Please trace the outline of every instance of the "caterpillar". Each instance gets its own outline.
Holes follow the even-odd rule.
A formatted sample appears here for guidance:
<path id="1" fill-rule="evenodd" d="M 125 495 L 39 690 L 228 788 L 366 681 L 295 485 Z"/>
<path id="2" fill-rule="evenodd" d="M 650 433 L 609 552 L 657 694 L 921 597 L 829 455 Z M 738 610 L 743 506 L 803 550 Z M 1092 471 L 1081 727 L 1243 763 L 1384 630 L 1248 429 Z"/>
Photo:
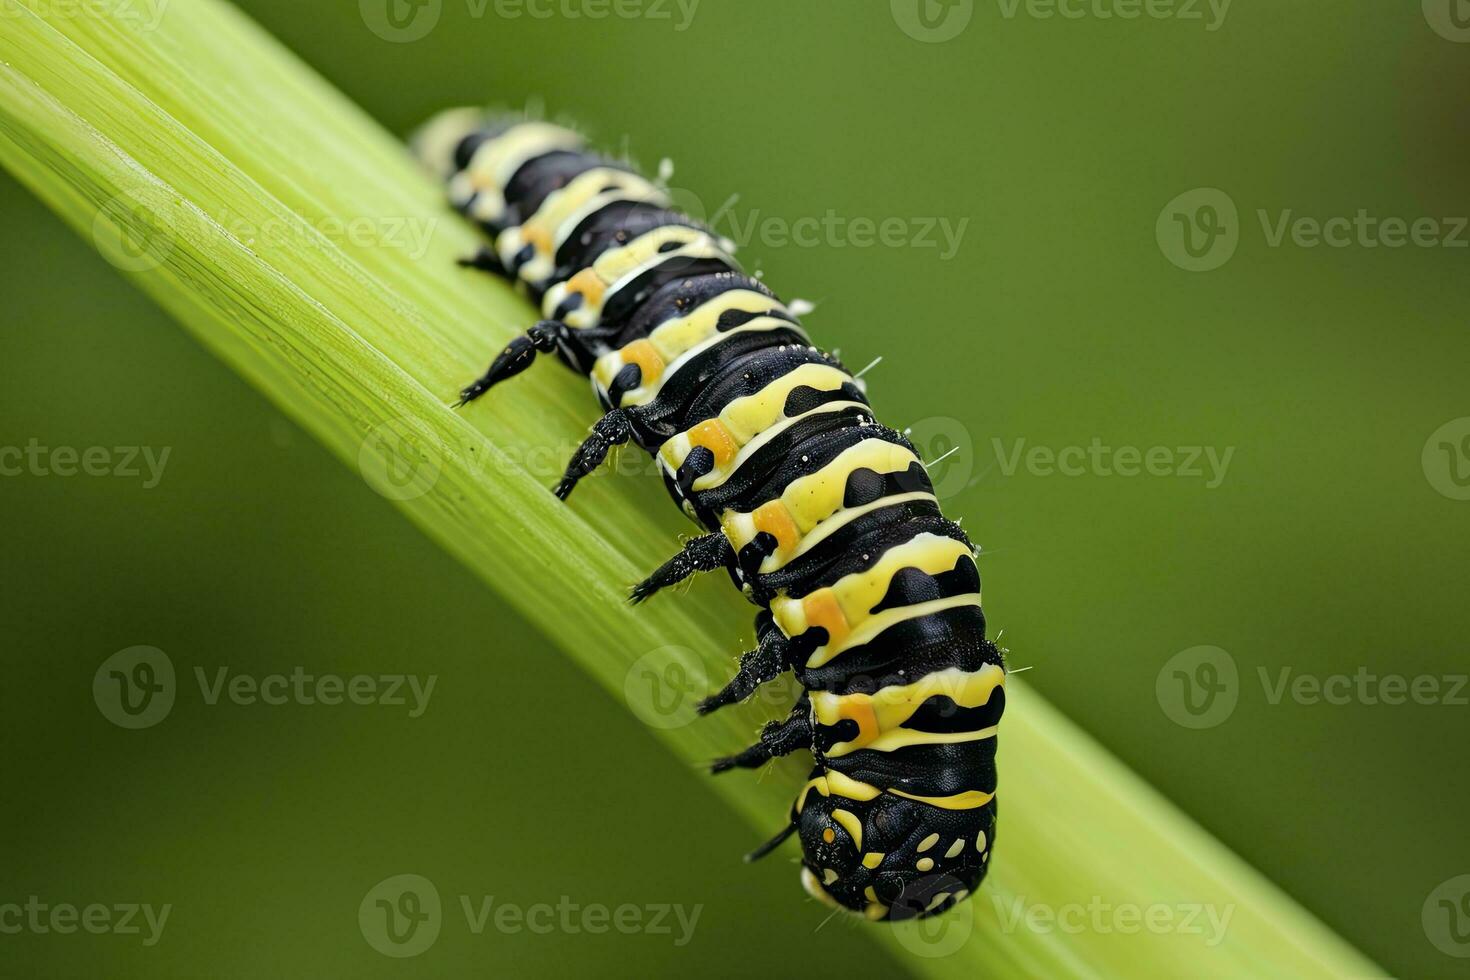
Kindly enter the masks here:
<path id="1" fill-rule="evenodd" d="M 809 750 L 816 762 L 781 831 L 746 858 L 753 861 L 798 834 L 803 888 L 821 902 L 871 920 L 897 920 L 941 913 L 972 894 L 986 873 L 995 831 L 995 735 L 1005 702 L 1003 653 L 986 637 L 975 551 L 961 527 L 942 515 L 924 464 L 905 435 L 876 421 L 862 381 L 806 337 L 797 304 L 787 304 L 735 262 L 733 243 L 672 207 L 667 190 L 624 162 L 590 151 L 579 132 L 549 123 L 455 108 L 432 118 L 411 140 L 415 153 L 446 185 L 451 205 L 482 229 L 489 242 L 460 263 L 508 277 L 541 307 L 543 318 L 499 352 L 483 375 L 459 392 L 463 407 L 549 353 L 589 378 L 603 411 L 553 491 L 562 500 L 618 446 L 631 441 L 654 456 L 670 496 L 704 531 L 631 591 L 636 604 L 698 572 L 723 569 L 756 607 L 756 648 L 742 655 L 733 680 L 697 705 L 701 715 L 743 700 L 790 669 L 803 690 L 788 719 L 766 723 L 753 746 L 711 764 L 713 772 L 755 767 L 798 750 Z"/>

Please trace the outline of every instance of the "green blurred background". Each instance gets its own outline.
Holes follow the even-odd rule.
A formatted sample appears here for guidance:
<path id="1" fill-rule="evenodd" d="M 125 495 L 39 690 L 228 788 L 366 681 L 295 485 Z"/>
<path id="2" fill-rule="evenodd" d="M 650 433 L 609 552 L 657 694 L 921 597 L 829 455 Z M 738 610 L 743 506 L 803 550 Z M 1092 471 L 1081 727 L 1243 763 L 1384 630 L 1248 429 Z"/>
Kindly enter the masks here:
<path id="1" fill-rule="evenodd" d="M 419 10 L 434 26 L 408 43 L 380 37 L 381 5 L 247 0 L 241 6 L 389 128 L 402 133 L 445 104 L 540 101 L 649 163 L 673 156 L 676 183 L 712 211 L 734 191 L 742 196 L 719 225 L 780 291 L 821 302 L 808 327 L 854 366 L 885 357 L 868 376 L 876 406 L 946 460 L 947 505 L 985 548 L 987 611 L 1030 682 L 1205 826 L 1395 975 L 1464 976 L 1466 964 L 1430 942 L 1420 912 L 1435 887 L 1470 870 L 1470 705 L 1310 702 L 1274 696 L 1261 675 L 1464 675 L 1470 511 L 1466 427 L 1440 428 L 1470 414 L 1466 230 L 1441 247 L 1272 242 L 1276 223 L 1301 217 L 1449 218 L 1470 213 L 1470 49 L 1432 3 L 1346 9 L 1324 0 L 1169 8 L 1176 16 L 1068 18 L 1000 0 L 959 6 L 928 35 L 908 3 L 767 0 L 545 5 L 449 0 Z M 786 869 L 740 865 L 751 836 L 624 706 L 600 691 L 369 489 L 165 318 L 7 177 L 0 177 L 7 329 L 0 333 L 0 446 L 169 448 L 162 479 L 17 474 L 1 477 L 5 783 L 0 900 L 172 902 L 176 911 L 156 949 L 118 937 L 0 936 L 1 969 L 21 974 L 250 975 L 423 975 L 470 968 L 535 973 L 842 975 L 902 969 L 842 922 L 823 928 Z M 704 903 L 692 942 L 659 935 L 442 935 L 432 962 L 379 957 L 357 932 L 355 902 L 382 877 L 423 873 L 449 901 L 462 892 L 515 903 Z M 442 683 L 422 718 L 393 708 L 206 705 L 191 684 L 194 667 L 264 674 L 299 666 L 316 673 L 437 673 Z M 163 649 L 187 680 L 167 724 L 129 733 L 103 719 L 89 696 L 94 670 L 112 652 L 142 643 Z M 1016 448 L 1087 446 L 1206 447 L 1231 457 L 1223 476 L 1056 474 L 1009 460 Z M 1174 723 L 1172 656 L 1202 645 L 1223 648 L 1239 672 L 1228 718 L 1199 730 Z M 1191 272 L 1174 215 L 1205 222 L 1196 188 L 1210 188 L 1226 233 Z M 810 245 L 783 241 L 783 228 L 828 216 L 891 224 L 893 241 L 866 245 L 862 228 L 829 223 Z M 738 602 L 726 589 L 699 586 L 689 601 Z"/>

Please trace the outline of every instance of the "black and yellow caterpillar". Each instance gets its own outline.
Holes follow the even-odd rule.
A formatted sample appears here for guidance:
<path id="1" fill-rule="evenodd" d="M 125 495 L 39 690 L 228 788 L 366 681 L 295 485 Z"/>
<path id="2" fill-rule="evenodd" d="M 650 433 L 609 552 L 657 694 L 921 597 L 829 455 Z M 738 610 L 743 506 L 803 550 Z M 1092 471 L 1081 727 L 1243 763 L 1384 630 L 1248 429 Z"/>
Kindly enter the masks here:
<path id="1" fill-rule="evenodd" d="M 809 340 L 792 309 L 739 267 L 730 242 L 673 208 L 666 190 L 625 164 L 588 151 L 580 134 L 559 126 L 458 109 L 436 116 L 413 139 L 418 156 L 447 182 L 452 205 L 480 226 L 492 243 L 463 263 L 502 274 L 522 285 L 546 316 L 500 352 L 483 376 L 460 392 L 462 406 L 551 351 L 591 381 L 605 412 L 574 456 L 554 493 L 563 498 L 617 446 L 631 440 L 656 457 L 670 494 L 707 531 L 632 590 L 636 602 L 697 572 L 725 568 L 759 611 L 756 649 L 743 655 L 735 678 L 699 706 L 702 713 L 742 700 L 790 668 L 805 691 L 787 720 L 766 724 L 756 745 L 713 764 L 714 771 L 754 766 L 799 749 L 811 749 L 817 763 L 791 809 L 789 826 L 750 857 L 760 857 L 797 832 L 803 849 L 802 884 L 817 899 L 877 921 L 935 914 L 968 897 L 985 875 L 994 835 L 996 729 L 1004 707 L 1002 652 L 986 638 L 975 552 L 959 526 L 943 517 L 923 463 L 904 435 L 875 421 L 862 382 Z"/>

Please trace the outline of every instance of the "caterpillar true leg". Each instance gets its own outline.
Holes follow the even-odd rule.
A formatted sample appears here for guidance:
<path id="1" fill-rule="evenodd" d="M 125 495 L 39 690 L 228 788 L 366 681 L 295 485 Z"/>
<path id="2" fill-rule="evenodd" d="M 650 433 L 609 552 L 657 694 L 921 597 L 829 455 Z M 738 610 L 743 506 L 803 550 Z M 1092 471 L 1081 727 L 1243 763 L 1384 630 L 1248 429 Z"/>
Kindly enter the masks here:
<path id="1" fill-rule="evenodd" d="M 758 648 L 742 655 L 739 669 L 734 677 L 722 690 L 700 702 L 697 709 L 700 714 L 707 714 L 721 707 L 742 701 L 751 695 L 759 685 L 774 679 L 790 666 L 790 642 L 775 625 L 769 613 L 763 611 L 757 618 Z"/>
<path id="2" fill-rule="evenodd" d="M 532 326 L 524 335 L 514 338 L 494 360 L 483 376 L 470 385 L 461 390 L 459 400 L 454 407 L 460 407 L 479 397 L 495 385 L 523 371 L 533 363 L 538 354 L 555 351 L 559 343 L 568 341 L 570 332 L 566 325 L 556 320 L 543 320 Z"/>
<path id="3" fill-rule="evenodd" d="M 688 540 L 681 551 L 631 590 L 629 601 L 636 604 L 643 601 L 662 589 L 678 583 L 696 572 L 709 571 L 730 565 L 734 559 L 734 551 L 728 539 L 719 531 Z"/>
<path id="4" fill-rule="evenodd" d="M 568 497 L 579 480 L 592 472 L 602 463 L 613 446 L 626 443 L 632 436 L 631 424 L 627 412 L 621 409 L 613 409 L 603 416 L 595 425 L 591 434 L 580 446 L 569 463 L 564 476 L 554 489 L 555 496 L 564 500 Z"/>
<path id="5" fill-rule="evenodd" d="M 813 740 L 809 699 L 804 694 L 794 707 L 790 716 L 784 721 L 770 721 L 762 729 L 757 743 L 737 754 L 715 760 L 711 766 L 712 773 L 720 773 L 737 767 L 756 768 L 773 758 L 784 756 L 796 750 L 811 748 Z"/>
<path id="6" fill-rule="evenodd" d="M 797 825 L 794 820 L 770 839 L 745 856 L 743 861 L 750 863 L 758 860 L 773 851 L 797 830 Z"/>
<path id="7" fill-rule="evenodd" d="M 495 275 L 508 277 L 510 273 L 505 268 L 496 252 L 488 246 L 480 246 L 474 254 L 456 260 L 461 267 L 478 269 Z"/>

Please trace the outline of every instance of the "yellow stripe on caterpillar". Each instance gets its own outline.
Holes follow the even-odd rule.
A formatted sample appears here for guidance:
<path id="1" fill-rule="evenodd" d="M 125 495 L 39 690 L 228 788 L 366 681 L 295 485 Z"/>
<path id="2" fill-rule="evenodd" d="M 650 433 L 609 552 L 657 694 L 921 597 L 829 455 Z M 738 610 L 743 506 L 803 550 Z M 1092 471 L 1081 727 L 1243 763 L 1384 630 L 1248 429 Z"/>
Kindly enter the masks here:
<path id="1" fill-rule="evenodd" d="M 793 637 L 815 624 L 805 613 L 813 597 L 819 595 L 829 596 L 838 606 L 846 623 L 852 627 L 866 619 L 886 595 L 894 576 L 902 569 L 913 568 L 932 576 L 952 570 L 961 558 L 972 556 L 970 546 L 963 542 L 926 532 L 886 551 L 871 568 L 845 576 L 830 586 L 817 590 L 800 600 L 778 595 L 772 602 L 770 608 L 784 632 Z"/>
<path id="2" fill-rule="evenodd" d="M 743 324 L 723 332 L 712 331 L 712 335 L 685 351 L 670 364 L 670 368 L 663 380 L 651 387 L 646 386 L 628 394 L 622 401 L 623 405 L 645 404 L 657 398 L 662 388 L 672 378 L 707 352 L 739 335 L 754 332 L 768 332 L 778 330 L 789 330 L 804 338 L 805 334 L 793 322 L 773 316 L 759 316 Z M 658 336 L 656 330 L 650 339 Z"/>
<path id="3" fill-rule="evenodd" d="M 848 810 L 839 808 L 832 811 L 832 818 L 850 835 L 857 850 L 862 850 L 863 832 L 862 825 L 857 816 Z"/>
<path id="4" fill-rule="evenodd" d="M 934 744 L 975 740 L 995 735 L 995 726 L 971 732 L 938 734 L 917 732 L 903 727 L 927 700 L 936 696 L 948 697 L 960 708 L 976 708 L 988 704 L 993 692 L 1004 687 L 1005 672 L 999 665 L 987 664 L 972 673 L 953 668 L 933 672 L 909 684 L 882 688 L 874 693 L 837 694 L 824 691 L 813 692 L 810 696 L 814 720 L 821 726 L 834 727 L 847 718 L 857 723 L 859 734 L 851 740 L 834 744 L 824 754 L 831 757 L 840 757 L 861 749 L 888 751 L 910 744 Z"/>
<path id="5" fill-rule="evenodd" d="M 769 312 L 784 313 L 786 307 L 770 297 L 753 290 L 731 290 L 710 299 L 685 316 L 673 318 L 657 326 L 646 339 L 658 353 L 665 364 L 672 363 L 693 348 L 716 334 L 719 319 L 727 310 L 757 314 Z M 620 356 L 621 351 L 613 351 L 598 358 L 592 371 L 594 380 L 605 391 L 610 389 L 617 374 L 628 362 Z M 621 403 L 625 405 L 643 404 L 653 399 L 648 389 L 651 379 L 645 377 L 640 388 L 625 394 Z M 771 328 L 785 321 L 772 319 Z"/>
<path id="6" fill-rule="evenodd" d="M 848 481 L 852 473 L 860 469 L 869 469 L 881 475 L 904 472 L 920 460 L 910 448 L 878 438 L 870 438 L 849 447 L 816 472 L 792 481 L 782 493 L 804 533 L 809 532 L 823 521 L 837 514 L 842 508 Z"/>
<path id="7" fill-rule="evenodd" d="M 797 798 L 795 809 L 798 814 L 802 812 L 809 792 L 814 789 L 823 797 L 835 795 L 858 801 L 869 801 L 880 795 L 881 790 L 866 783 L 853 779 L 833 770 L 829 770 L 825 774 L 813 778 L 804 785 Z"/>
<path id="8" fill-rule="evenodd" d="M 804 364 L 774 380 L 754 394 L 734 399 L 721 411 L 720 417 L 743 446 L 780 421 L 792 417 L 786 414 L 785 407 L 790 394 L 798 387 L 808 387 L 818 391 L 836 391 L 853 378 L 844 371 L 827 364 L 809 363 Z"/>
<path id="9" fill-rule="evenodd" d="M 582 173 L 564 187 L 549 194 L 534 214 L 527 217 L 521 225 L 504 231 L 494 245 L 503 264 L 513 268 L 515 256 L 528 244 L 534 248 L 534 257 L 519 268 L 519 278 L 531 284 L 542 284 L 554 271 L 555 253 L 584 218 L 611 203 L 621 201 L 668 203 L 665 193 L 641 176 L 608 167 L 597 167 Z"/>
<path id="10" fill-rule="evenodd" d="M 853 521 L 879 508 L 924 500 L 937 500 L 932 493 L 917 491 L 883 498 L 858 507 L 842 508 L 811 530 L 802 535 L 796 548 L 780 550 L 764 559 L 758 570 L 761 574 L 770 574 L 819 545 L 823 540 Z M 722 530 L 737 551 L 754 539 L 757 530 L 754 526 L 750 515 L 727 509 L 721 516 Z M 785 498 L 778 502 L 786 507 Z"/>
<path id="11" fill-rule="evenodd" d="M 781 302 L 766 294 L 751 289 L 735 289 L 720 294 L 706 301 L 684 316 L 665 321 L 652 331 L 649 338 L 669 361 L 678 358 L 717 334 L 719 320 L 724 313 L 734 311 L 756 314 L 775 314 L 781 317 L 789 315 L 787 309 Z M 781 323 L 793 326 L 782 318 Z"/>
<path id="12" fill-rule="evenodd" d="M 917 491 L 885 498 L 852 508 L 843 507 L 848 478 L 856 469 L 867 468 L 882 475 L 905 471 L 920 460 L 909 448 L 874 437 L 849 447 L 815 473 L 793 480 L 784 490 L 780 499 L 803 537 L 799 549 L 780 552 L 765 559 L 759 571 L 769 575 L 851 521 L 879 507 L 921 499 L 934 499 L 931 494 Z M 722 529 L 737 551 L 751 542 L 756 532 L 747 515 L 728 509 L 721 517 Z M 689 448 L 675 441 L 673 445 L 666 444 L 667 456 L 661 451 L 661 460 L 673 471 L 687 454 Z"/>
<path id="13" fill-rule="evenodd" d="M 856 408 L 867 411 L 867 405 L 852 401 L 834 401 L 819 405 L 806 412 L 794 417 L 783 417 L 744 445 L 736 459 L 728 467 L 717 467 L 694 481 L 693 488 L 696 492 L 703 492 L 722 485 L 738 470 L 742 463 L 759 452 L 767 444 L 798 421 L 819 414 L 842 412 Z"/>
<path id="14" fill-rule="evenodd" d="M 964 595 L 942 598 L 923 603 L 891 609 L 870 617 L 840 640 L 817 647 L 808 659 L 805 665 L 810 669 L 815 669 L 823 666 L 847 650 L 868 643 L 884 630 L 898 623 L 948 609 L 969 606 L 980 607 L 980 594 L 976 592 Z"/>
<path id="15" fill-rule="evenodd" d="M 660 249 L 671 242 L 686 245 L 702 241 L 715 241 L 708 233 L 700 229 L 681 225 L 664 225 L 636 237 L 624 245 L 606 250 L 593 262 L 593 267 L 601 278 L 609 282 L 614 282 L 636 269 L 659 254 Z"/>
<path id="16" fill-rule="evenodd" d="M 734 262 L 713 237 L 702 231 L 681 226 L 666 226 L 640 236 L 624 246 L 607 250 L 588 268 L 582 270 L 569 281 L 554 284 L 546 292 L 542 300 L 543 316 L 555 317 L 565 300 L 580 293 L 584 302 L 561 318 L 569 326 L 579 329 L 595 328 L 600 322 L 605 300 L 653 268 L 671 261 L 713 258 Z M 677 249 L 660 251 L 668 243 L 679 244 Z M 595 282 L 595 288 L 586 288 Z"/>
<path id="17" fill-rule="evenodd" d="M 843 383 L 852 379 L 844 371 L 823 364 L 805 364 L 775 380 L 754 394 L 734 399 L 724 407 L 717 418 L 722 427 L 730 436 L 737 448 L 746 446 L 756 438 L 779 423 L 798 417 L 784 415 L 785 403 L 791 391 L 803 385 L 826 391 L 839 390 Z M 666 466 L 675 471 L 683 464 L 693 446 L 685 443 L 676 436 L 660 447 L 660 455 Z M 718 467 L 728 466 L 728 461 L 719 461 Z"/>
<path id="18" fill-rule="evenodd" d="M 483 221 L 499 221 L 504 215 L 506 205 L 504 191 L 517 170 L 526 162 L 538 156 L 558 150 L 579 150 L 585 142 L 577 132 L 543 122 L 527 122 L 515 126 L 498 136 L 485 142 L 477 149 L 466 168 L 451 183 L 450 192 L 455 204 L 462 206 L 472 194 L 478 194 L 468 213 L 471 217 Z"/>
<path id="19" fill-rule="evenodd" d="M 888 789 L 892 794 L 946 809 L 957 810 L 973 809 L 983 806 L 994 799 L 995 794 L 977 790 L 971 790 L 950 796 L 930 797 L 907 793 L 896 789 Z"/>
<path id="20" fill-rule="evenodd" d="M 444 110 L 433 116 L 414 133 L 410 141 L 411 148 L 417 158 L 442 179 L 446 180 L 454 176 L 456 169 L 455 155 L 459 145 L 464 138 L 481 130 L 486 122 L 486 113 L 479 107 L 459 107 Z"/>

